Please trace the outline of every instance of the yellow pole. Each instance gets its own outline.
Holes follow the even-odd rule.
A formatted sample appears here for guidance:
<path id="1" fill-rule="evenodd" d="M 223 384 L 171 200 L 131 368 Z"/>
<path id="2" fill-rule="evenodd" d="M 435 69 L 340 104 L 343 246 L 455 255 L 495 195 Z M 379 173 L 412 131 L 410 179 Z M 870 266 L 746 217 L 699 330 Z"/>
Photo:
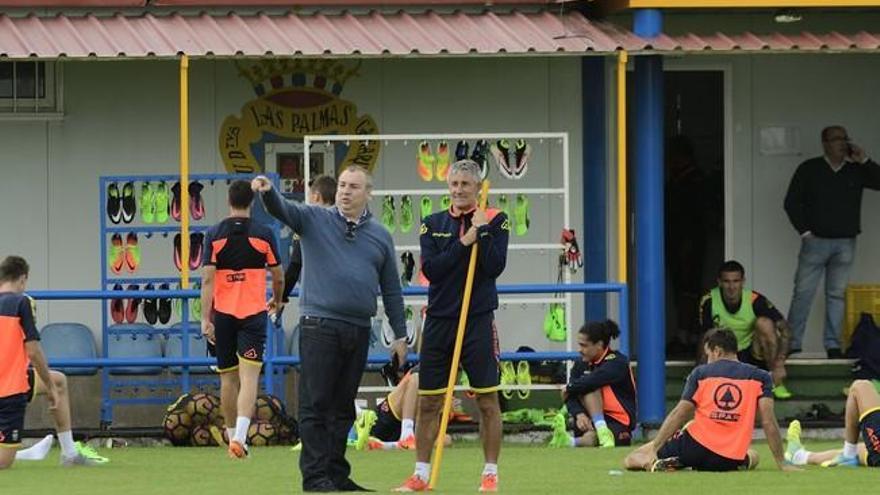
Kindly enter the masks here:
<path id="1" fill-rule="evenodd" d="M 618 277 L 621 283 L 627 283 L 627 154 L 627 136 L 626 75 L 628 55 L 626 51 L 621 51 L 618 58 L 617 71 L 617 163 L 618 175 L 617 179 L 618 193 L 617 209 L 618 217 Z"/>
<path id="2" fill-rule="evenodd" d="M 478 251 L 478 243 L 475 242 L 472 247 L 458 325 L 447 388 L 445 393 L 440 425 L 435 447 L 434 457 L 430 479 L 429 488 L 433 491 L 439 476 L 439 470 L 442 460 L 445 437 L 452 405 L 454 387 L 457 380 L 457 375 L 469 308 Z M 486 210 L 489 186 L 489 181 L 484 179 L 482 187 L 480 201 L 480 208 Z"/>
<path id="3" fill-rule="evenodd" d="M 180 151 L 181 225 L 181 289 L 189 289 L 189 255 L 190 251 L 189 232 L 189 196 L 188 192 L 189 176 L 189 144 L 188 99 L 188 71 L 189 63 L 187 55 L 182 55 L 180 62 Z"/>

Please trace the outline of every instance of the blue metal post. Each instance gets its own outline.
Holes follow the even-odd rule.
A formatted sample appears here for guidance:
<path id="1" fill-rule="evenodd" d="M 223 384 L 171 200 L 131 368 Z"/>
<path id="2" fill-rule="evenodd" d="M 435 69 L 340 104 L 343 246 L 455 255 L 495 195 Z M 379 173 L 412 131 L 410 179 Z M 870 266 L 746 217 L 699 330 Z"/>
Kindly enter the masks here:
<path id="1" fill-rule="evenodd" d="M 635 101 L 634 158 L 635 204 L 636 298 L 638 339 L 638 378 L 639 420 L 644 423 L 660 424 L 665 414 L 665 311 L 664 236 L 664 173 L 663 62 L 661 56 L 640 56 L 635 58 Z M 662 32 L 662 16 L 658 10 L 641 10 L 635 12 L 634 23 L 635 34 L 644 37 L 654 37 Z"/>
<path id="2" fill-rule="evenodd" d="M 107 279 L 107 228 L 106 219 L 107 213 L 106 208 L 107 202 L 106 193 L 107 185 L 109 181 L 102 177 L 99 181 L 99 192 L 100 240 L 100 247 L 101 285 L 99 289 L 103 291 L 109 289 Z M 109 425 L 112 420 L 112 404 L 110 400 L 111 390 L 109 380 L 109 369 L 103 368 L 101 372 L 101 408 L 100 412 L 102 428 Z M 101 357 L 109 358 L 109 347 L 108 316 L 107 318 L 109 300 L 100 300 L 102 347 Z"/>
<path id="3" fill-rule="evenodd" d="M 639 9 L 634 12 L 633 19 L 633 33 L 641 37 L 648 38 L 655 37 L 662 33 L 663 21 L 662 12 L 657 9 Z"/>
<path id="4" fill-rule="evenodd" d="M 182 317 L 181 334 L 182 343 L 181 352 L 182 356 L 186 358 L 191 358 L 189 336 L 191 331 L 197 331 L 194 329 L 190 329 L 189 326 L 190 319 L 189 308 L 190 299 L 185 298 L 181 298 L 181 319 Z M 191 384 L 190 379 L 190 366 L 183 366 L 181 372 L 181 384 L 182 394 L 186 394 L 190 393 Z M 170 334 L 169 338 L 174 338 Z M 190 289 L 188 287 L 181 289 Z M 200 327 L 198 331 L 200 332 Z"/>
<path id="5" fill-rule="evenodd" d="M 607 266 L 607 197 L 608 163 L 606 150 L 608 136 L 607 127 L 605 57 L 583 57 L 581 66 L 583 131 L 582 141 L 583 167 L 582 185 L 583 197 L 583 232 L 584 282 L 600 282 L 608 281 Z M 606 318 L 607 308 L 607 295 L 585 294 L 585 314 L 587 320 L 600 320 Z"/>

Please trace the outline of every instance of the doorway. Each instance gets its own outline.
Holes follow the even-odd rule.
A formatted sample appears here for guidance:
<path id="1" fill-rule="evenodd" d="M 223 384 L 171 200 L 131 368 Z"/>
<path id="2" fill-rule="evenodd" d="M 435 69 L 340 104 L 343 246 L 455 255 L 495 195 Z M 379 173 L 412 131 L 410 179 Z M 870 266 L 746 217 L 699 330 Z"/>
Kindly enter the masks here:
<path id="1" fill-rule="evenodd" d="M 280 191 L 285 197 L 299 201 L 305 201 L 306 179 L 304 168 L 304 145 L 301 141 L 292 143 L 266 143 L 265 155 L 266 159 L 265 168 L 266 172 L 279 173 L 280 183 Z M 312 143 L 310 147 L 310 169 L 308 177 L 313 178 L 320 174 L 330 174 L 335 176 L 335 148 L 328 143 Z"/>
<path id="2" fill-rule="evenodd" d="M 725 162 L 725 72 L 721 70 L 668 70 L 664 71 L 665 189 L 665 230 L 667 354 L 669 358 L 692 359 L 696 354 L 702 333 L 699 321 L 699 307 L 701 298 L 715 283 L 717 267 L 724 261 L 725 242 L 724 180 Z"/>

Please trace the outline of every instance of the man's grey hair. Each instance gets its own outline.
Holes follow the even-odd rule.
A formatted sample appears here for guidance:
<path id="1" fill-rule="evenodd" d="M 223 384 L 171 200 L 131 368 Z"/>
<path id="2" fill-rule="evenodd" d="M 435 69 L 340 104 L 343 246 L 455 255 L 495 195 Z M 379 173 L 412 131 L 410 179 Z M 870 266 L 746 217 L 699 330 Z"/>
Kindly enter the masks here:
<path id="1" fill-rule="evenodd" d="M 342 171 L 339 173 L 346 172 L 361 172 L 365 177 L 366 182 L 365 186 L 367 191 L 372 191 L 373 187 L 373 181 L 372 176 L 368 169 L 364 167 L 357 165 L 349 165 Z"/>
<path id="2" fill-rule="evenodd" d="M 462 173 L 467 174 L 472 176 L 476 183 L 480 183 L 482 181 L 481 174 L 481 168 L 479 164 L 470 159 L 463 159 L 452 163 L 449 175 L 450 176 L 454 174 Z"/>

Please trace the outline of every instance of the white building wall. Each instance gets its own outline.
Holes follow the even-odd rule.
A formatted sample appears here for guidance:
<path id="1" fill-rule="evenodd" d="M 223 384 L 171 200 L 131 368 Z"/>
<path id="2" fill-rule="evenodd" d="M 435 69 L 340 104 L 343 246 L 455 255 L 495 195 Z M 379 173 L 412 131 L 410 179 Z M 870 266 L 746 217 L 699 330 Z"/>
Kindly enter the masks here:
<path id="1" fill-rule="evenodd" d="M 876 55 L 858 54 L 767 54 L 769 55 L 701 56 L 668 58 L 666 67 L 722 68 L 730 72 L 732 83 L 732 127 L 726 134 L 732 141 L 732 162 L 725 171 L 733 173 L 726 179 L 730 196 L 727 225 L 734 227 L 729 232 L 727 257 L 739 260 L 746 266 L 748 283 L 764 294 L 786 315 L 790 302 L 800 242 L 783 209 L 783 201 L 790 179 L 798 165 L 807 158 L 822 155 L 820 132 L 826 125 L 839 124 L 846 126 L 854 142 L 864 147 L 876 160 L 880 155 L 880 119 L 872 109 L 876 106 L 874 94 L 880 71 Z M 862 210 L 862 234 L 859 238 L 857 256 L 850 283 L 880 283 L 880 268 L 877 264 L 880 229 L 875 217 L 880 210 L 880 192 L 865 191 Z M 759 132 L 763 126 L 788 125 L 799 132 L 801 145 L 799 153 L 782 155 L 763 155 L 760 149 Z M 807 328 L 804 350 L 808 352 L 823 352 L 821 335 L 824 316 L 824 289 L 820 286 Z"/>
<path id="2" fill-rule="evenodd" d="M 0 228 L 9 233 L 0 238 L 0 253 L 22 253 L 34 266 L 29 289 L 97 289 L 100 283 L 98 177 L 102 175 L 173 174 L 178 170 L 178 63 L 167 61 L 125 61 L 117 62 L 64 62 L 65 119 L 60 122 L 0 122 L 0 145 L 7 151 L 0 160 L 0 169 L 14 171 L 17 181 L 6 180 L 0 185 L 4 206 L 0 215 Z M 571 164 L 580 164 L 580 61 L 575 58 L 537 58 L 364 61 L 359 76 L 349 80 L 340 96 L 357 104 L 359 113 L 372 115 L 382 133 L 425 132 L 519 132 L 564 131 L 571 133 Z M 242 78 L 230 61 L 192 61 L 190 79 L 191 173 L 224 172 L 217 148 L 219 127 L 226 116 L 239 114 L 243 105 L 255 97 L 249 82 Z M 382 151 L 376 173 L 377 188 L 425 188 L 415 172 L 417 142 L 405 147 L 390 144 Z M 523 345 L 546 348 L 542 330 L 543 308 L 510 308 L 498 317 L 505 349 Z M 515 184 L 495 173 L 495 187 L 559 187 L 562 183 L 561 154 L 557 143 L 536 143 L 527 178 Z M 511 252 L 503 283 L 548 282 L 555 280 L 555 253 Z M 555 242 L 563 225 L 560 200 L 551 209 L 549 197 L 531 197 L 532 223 L 527 237 L 512 237 L 512 242 Z M 40 322 L 79 321 L 99 330 L 101 305 L 97 302 L 76 301 L 42 303 Z M 140 235 L 143 257 L 142 268 L 135 276 L 173 276 L 171 237 Z M 572 167 L 572 226 L 580 232 L 580 170 Z M 207 194 L 208 220 L 215 220 L 225 214 L 224 188 L 218 187 L 212 196 Z M 409 236 L 397 235 L 398 243 L 417 244 L 417 226 Z M 381 212 L 379 197 L 373 203 L 374 211 Z"/>
<path id="3" fill-rule="evenodd" d="M 31 289 L 97 288 L 99 281 L 97 177 L 103 174 L 176 173 L 178 160 L 177 63 L 164 61 L 65 62 L 65 119 L 60 122 L 0 122 L 1 169 L 11 178 L 0 183 L 3 205 L 0 211 L 0 252 L 26 254 L 32 265 Z M 876 82 L 880 76 L 875 54 L 814 55 L 707 55 L 667 58 L 666 66 L 685 67 L 721 66 L 729 70 L 732 86 L 731 169 L 728 256 L 744 261 L 751 284 L 787 312 L 799 242 L 781 207 L 787 184 L 798 163 L 821 152 L 818 136 L 822 127 L 833 122 L 847 126 L 853 139 L 874 155 L 880 155 L 880 119 L 873 110 Z M 382 132 L 569 131 L 571 135 L 572 226 L 580 228 L 580 62 L 575 58 L 538 58 L 365 61 L 358 77 L 349 80 L 341 96 L 356 103 L 360 112 L 372 115 Z M 222 172 L 216 142 L 220 123 L 254 96 L 248 82 L 238 76 L 231 62 L 193 61 L 191 71 L 191 160 L 193 172 Z M 880 207 L 880 194 L 866 192 L 863 208 L 863 227 L 852 283 L 870 283 L 880 280 L 875 254 L 880 246 L 880 228 L 874 218 Z M 523 344 L 546 347 L 540 328 L 540 309 L 507 308 L 499 318 L 507 349 Z M 757 136 L 760 126 L 782 124 L 799 128 L 802 145 L 800 155 L 764 156 L 759 151 Z M 388 146 L 382 153 L 376 179 L 379 187 L 397 180 L 395 187 L 423 187 L 414 174 L 390 177 L 388 171 L 415 169 L 415 146 L 405 149 Z M 39 321 L 81 321 L 97 329 L 100 319 L 98 302 L 42 302 Z M 523 253 L 511 253 L 510 266 L 502 282 L 548 281 L 553 277 L 552 256 L 545 252 L 539 262 Z M 533 199 L 532 229 L 524 242 L 543 242 L 559 235 L 561 210 L 549 209 L 548 198 Z M 145 272 L 172 275 L 170 238 L 142 238 Z M 526 183 L 544 186 L 550 181 L 562 181 L 555 157 L 538 143 Z M 823 303 L 819 296 L 809 325 L 805 350 L 820 351 Z M 209 218 L 217 219 L 224 213 L 222 187 L 208 202 Z M 416 238 L 399 237 L 398 242 L 412 244 Z M 516 335 L 507 337 L 505 328 L 519 329 Z M 608 266 L 614 267 L 613 241 Z M 609 235 L 613 235 L 615 222 L 609 222 Z"/>

